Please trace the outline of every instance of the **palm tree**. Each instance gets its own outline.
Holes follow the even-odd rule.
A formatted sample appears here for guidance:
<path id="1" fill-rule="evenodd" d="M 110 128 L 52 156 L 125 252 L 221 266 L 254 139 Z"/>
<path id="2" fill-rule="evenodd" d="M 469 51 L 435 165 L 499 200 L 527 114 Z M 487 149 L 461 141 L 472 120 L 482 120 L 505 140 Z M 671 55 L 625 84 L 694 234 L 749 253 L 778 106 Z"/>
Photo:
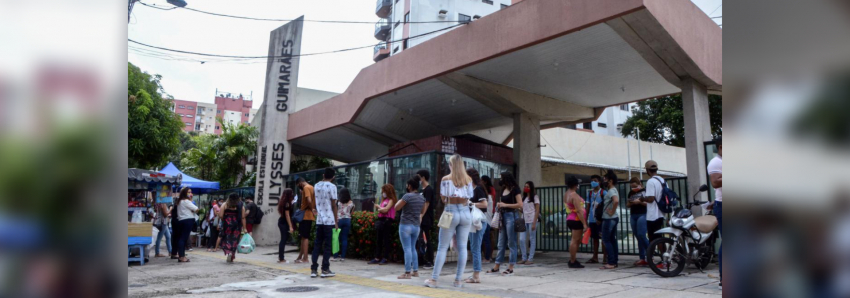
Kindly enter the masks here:
<path id="1" fill-rule="evenodd" d="M 192 137 L 196 143 L 196 147 L 181 153 L 181 163 L 184 172 L 203 180 L 209 180 L 214 179 L 217 159 L 217 153 L 216 149 L 213 145 L 218 137 L 214 135 L 201 135 L 203 136 Z"/>
<path id="2" fill-rule="evenodd" d="M 214 147 L 217 154 L 216 159 L 218 180 L 224 188 L 237 187 L 245 176 L 245 165 L 248 157 L 256 153 L 257 147 L 257 140 L 259 133 L 256 127 L 248 126 L 241 123 L 237 124 L 224 123 L 222 119 L 218 117 L 218 121 L 222 126 L 222 133 L 214 143 Z"/>

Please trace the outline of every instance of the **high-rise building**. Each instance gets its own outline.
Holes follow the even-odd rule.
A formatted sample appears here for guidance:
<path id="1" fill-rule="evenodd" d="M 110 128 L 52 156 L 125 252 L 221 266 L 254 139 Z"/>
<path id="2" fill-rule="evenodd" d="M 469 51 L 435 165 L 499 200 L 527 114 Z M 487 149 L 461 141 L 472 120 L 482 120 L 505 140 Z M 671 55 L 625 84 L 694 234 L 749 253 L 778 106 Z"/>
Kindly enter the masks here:
<path id="1" fill-rule="evenodd" d="M 377 62 L 389 56 L 398 54 L 408 48 L 415 46 L 451 30 L 447 30 L 426 34 L 432 32 L 466 22 L 472 21 L 507 7 L 511 4 L 511 0 L 377 0 L 376 14 L 381 20 L 376 23 L 374 37 L 383 42 L 374 48 L 373 60 Z"/>
<path id="2" fill-rule="evenodd" d="M 221 134 L 221 125 L 216 118 L 221 118 L 226 123 L 236 124 L 241 123 L 249 126 L 258 110 L 252 108 L 253 102 L 250 96 L 246 97 L 241 94 L 235 94 L 217 91 L 215 96 L 214 103 L 208 103 L 185 100 L 174 100 L 174 105 L 171 110 L 178 115 L 184 124 L 184 131 L 190 132 L 195 131 L 202 133 L 208 133 Z"/>

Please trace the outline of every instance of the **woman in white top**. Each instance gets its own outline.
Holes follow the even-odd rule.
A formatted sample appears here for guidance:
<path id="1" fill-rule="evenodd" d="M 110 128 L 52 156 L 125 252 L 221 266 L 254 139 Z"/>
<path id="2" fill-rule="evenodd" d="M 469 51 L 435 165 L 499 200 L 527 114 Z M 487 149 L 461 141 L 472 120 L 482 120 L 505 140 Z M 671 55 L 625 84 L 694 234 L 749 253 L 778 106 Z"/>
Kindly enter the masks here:
<path id="1" fill-rule="evenodd" d="M 189 262 L 189 259 L 185 257 L 185 252 L 187 244 L 189 240 L 190 233 L 195 221 L 194 215 L 199 209 L 192 201 L 192 191 L 187 186 L 180 190 L 176 209 L 179 228 L 179 236 L 177 246 L 179 257 L 178 262 Z"/>
<path id="2" fill-rule="evenodd" d="M 472 197 L 474 188 L 472 180 L 466 172 L 461 155 L 455 154 L 449 160 L 450 174 L 442 178 L 440 186 L 440 194 L 445 206 L 444 213 L 448 212 L 453 215 L 449 228 L 440 228 L 438 249 L 431 278 L 425 281 L 425 287 L 436 287 L 438 278 L 445 261 L 447 252 L 452 239 L 456 235 L 458 254 L 457 270 L 453 285 L 459 288 L 463 285 L 461 278 L 464 271 L 467 259 L 467 245 L 472 219 L 467 200 Z"/>

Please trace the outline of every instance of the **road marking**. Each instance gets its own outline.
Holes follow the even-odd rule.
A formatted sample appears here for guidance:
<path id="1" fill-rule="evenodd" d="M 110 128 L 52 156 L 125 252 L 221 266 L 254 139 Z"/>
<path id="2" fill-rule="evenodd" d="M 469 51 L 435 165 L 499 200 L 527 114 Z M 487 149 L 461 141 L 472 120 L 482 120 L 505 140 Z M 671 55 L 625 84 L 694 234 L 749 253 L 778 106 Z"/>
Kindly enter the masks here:
<path id="1" fill-rule="evenodd" d="M 402 293 L 430 297 L 440 297 L 449 298 L 456 297 L 460 294 L 464 297 L 487 298 L 496 296 L 491 296 L 447 290 L 438 288 L 432 288 L 396 283 L 374 279 L 344 274 L 336 274 L 331 280 L 352 284 L 380 289 L 391 292 Z M 253 260 L 243 260 L 237 261 L 239 262 L 262 267 L 284 271 L 293 273 L 309 275 L 311 272 L 310 268 L 306 268 L 296 269 L 283 267 L 279 265 L 266 263 Z M 223 255 L 204 252 L 188 252 L 192 254 L 223 260 L 227 259 Z"/>

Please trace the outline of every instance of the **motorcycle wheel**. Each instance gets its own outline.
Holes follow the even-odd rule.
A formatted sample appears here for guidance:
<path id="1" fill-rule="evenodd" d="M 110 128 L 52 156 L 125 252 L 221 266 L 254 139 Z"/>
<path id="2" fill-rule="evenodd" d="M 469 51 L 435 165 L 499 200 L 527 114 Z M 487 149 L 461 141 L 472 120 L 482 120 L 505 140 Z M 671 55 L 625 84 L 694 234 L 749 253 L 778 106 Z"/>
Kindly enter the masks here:
<path id="1" fill-rule="evenodd" d="M 651 242 L 647 251 L 647 259 L 650 264 L 650 268 L 653 272 L 662 277 L 674 277 L 680 274 L 684 269 L 686 265 L 685 254 L 681 247 L 673 248 L 674 240 L 669 238 L 658 238 Z M 664 264 L 663 255 L 665 251 L 671 251 L 672 249 L 676 249 L 677 253 L 675 258 L 671 259 L 669 264 L 665 267 L 659 268 L 659 266 Z"/>

